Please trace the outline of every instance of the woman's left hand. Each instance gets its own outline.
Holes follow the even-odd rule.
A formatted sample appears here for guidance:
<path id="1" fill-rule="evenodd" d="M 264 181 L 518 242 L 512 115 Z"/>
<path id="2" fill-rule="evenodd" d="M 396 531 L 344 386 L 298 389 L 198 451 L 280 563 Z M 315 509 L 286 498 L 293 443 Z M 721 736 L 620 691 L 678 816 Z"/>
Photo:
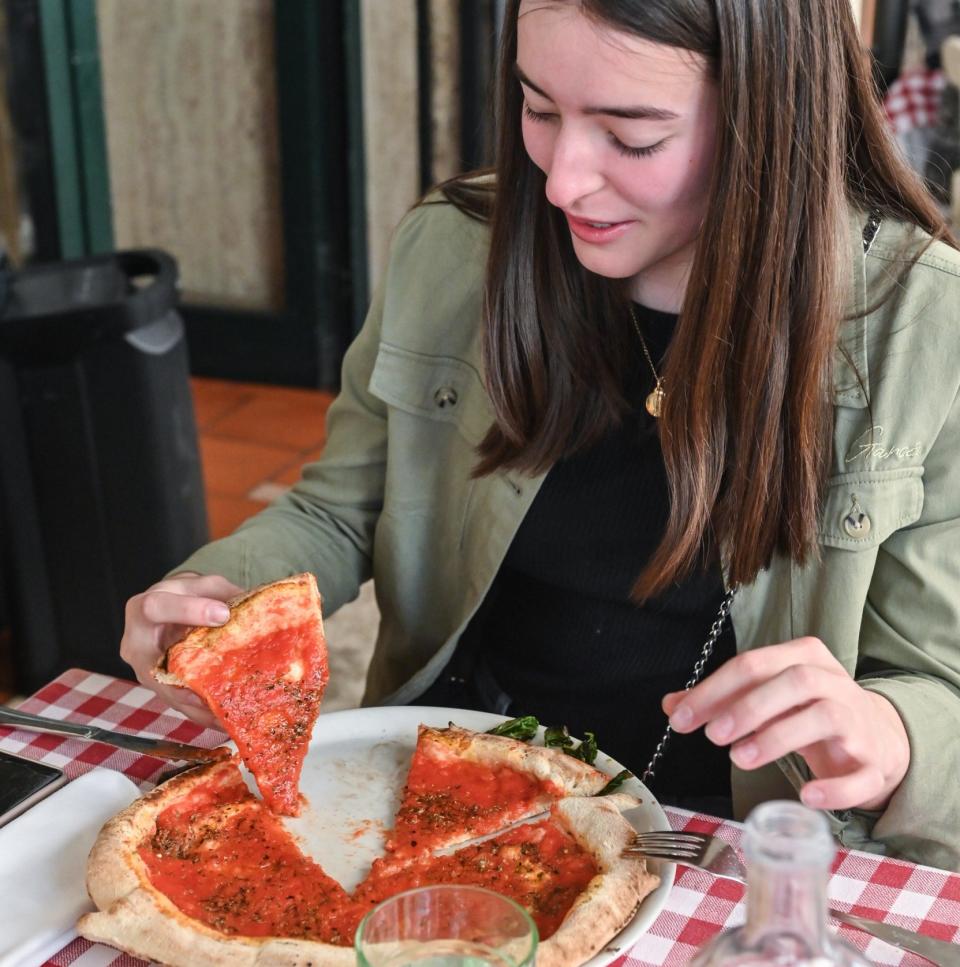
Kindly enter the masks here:
<path id="1" fill-rule="evenodd" d="M 731 760 L 742 769 L 756 769 L 792 751 L 801 754 L 815 778 L 804 785 L 800 798 L 811 807 L 835 810 L 850 808 L 883 809 L 905 775 L 910 761 L 910 745 L 904 725 L 894 706 L 882 696 L 860 687 L 818 639 L 808 637 L 745 652 L 733 658 L 689 691 L 666 694 L 662 704 L 674 731 L 685 734 L 705 725 L 707 737 L 718 745 L 731 745 Z"/>

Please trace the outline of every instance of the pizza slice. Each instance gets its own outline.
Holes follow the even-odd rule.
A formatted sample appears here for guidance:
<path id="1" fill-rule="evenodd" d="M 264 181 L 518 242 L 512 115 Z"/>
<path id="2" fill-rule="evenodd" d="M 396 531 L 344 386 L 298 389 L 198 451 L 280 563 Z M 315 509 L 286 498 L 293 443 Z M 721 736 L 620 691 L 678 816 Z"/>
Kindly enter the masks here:
<path id="1" fill-rule="evenodd" d="M 231 616 L 223 626 L 192 628 L 168 650 L 154 674 L 160 682 L 188 687 L 203 698 L 235 742 L 243 762 L 252 773 L 268 807 L 283 815 L 299 815 L 301 804 L 298 789 L 301 770 L 329 676 L 329 668 L 321 614 L 321 601 L 313 574 L 301 574 L 259 587 L 230 602 Z"/>
<path id="2" fill-rule="evenodd" d="M 634 829 L 621 815 L 619 810 L 638 804 L 634 797 L 618 794 L 600 798 L 576 797 L 554 801 L 548 818 L 519 825 L 504 832 L 445 855 L 422 854 L 405 862 L 376 860 L 369 875 L 353 896 L 365 909 L 403 890 L 434 884 L 478 885 L 507 896 L 526 909 L 537 925 L 540 941 L 536 957 L 537 967 L 569 967 L 583 963 L 600 950 L 629 922 L 642 900 L 659 884 L 659 877 L 649 871 L 643 858 L 622 856 L 622 850 L 633 838 Z"/>
<path id="3" fill-rule="evenodd" d="M 300 851 L 278 817 L 248 791 L 235 758 L 189 771 L 154 789 L 108 822 L 96 840 L 88 862 L 87 889 L 98 910 L 81 917 L 77 931 L 88 940 L 106 943 L 138 956 L 173 965 L 211 964 L 234 965 L 312 963 L 318 967 L 353 967 L 352 937 L 363 911 L 323 869 Z"/>
<path id="4" fill-rule="evenodd" d="M 385 848 L 398 860 L 477 838 L 547 809 L 555 801 L 566 796 L 593 796 L 608 783 L 608 777 L 592 766 L 557 749 L 535 746 L 506 736 L 475 732 L 452 725 L 441 729 L 422 725 L 393 827 Z"/>

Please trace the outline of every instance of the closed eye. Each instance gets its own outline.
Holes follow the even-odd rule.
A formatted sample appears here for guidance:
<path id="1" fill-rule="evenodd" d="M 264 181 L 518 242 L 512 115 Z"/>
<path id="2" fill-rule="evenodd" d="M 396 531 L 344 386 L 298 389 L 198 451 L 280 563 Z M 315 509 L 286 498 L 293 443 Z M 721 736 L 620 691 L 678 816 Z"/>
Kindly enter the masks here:
<path id="1" fill-rule="evenodd" d="M 629 146 L 620 141 L 614 134 L 610 133 L 609 138 L 615 149 L 622 155 L 637 159 L 650 156 L 663 149 L 669 141 L 669 137 L 648 146 Z M 524 115 L 530 120 L 539 123 L 546 123 L 556 119 L 556 114 L 535 111 L 524 101 L 523 106 Z"/>
<path id="2" fill-rule="evenodd" d="M 538 112 L 533 110 L 526 102 L 524 102 L 523 109 L 526 116 L 531 120 L 537 122 L 546 122 L 556 117 L 554 114 Z"/>
<path id="3" fill-rule="evenodd" d="M 671 139 L 665 138 L 651 145 L 634 147 L 623 144 L 616 136 L 611 133 L 609 137 L 615 149 L 622 155 L 633 158 L 642 158 L 651 156 L 664 148 Z"/>

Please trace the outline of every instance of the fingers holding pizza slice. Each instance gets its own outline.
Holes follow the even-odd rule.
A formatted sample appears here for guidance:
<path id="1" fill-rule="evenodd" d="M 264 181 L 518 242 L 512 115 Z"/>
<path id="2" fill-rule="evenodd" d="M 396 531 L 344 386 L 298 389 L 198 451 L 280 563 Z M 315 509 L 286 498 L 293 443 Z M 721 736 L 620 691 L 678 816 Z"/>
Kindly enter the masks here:
<path id="1" fill-rule="evenodd" d="M 299 778 L 329 672 L 318 594 L 313 576 L 303 574 L 256 589 L 231 603 L 231 619 L 221 627 L 192 629 L 170 649 L 156 677 L 195 690 L 222 720 L 263 795 L 262 801 L 248 791 L 236 757 L 192 770 L 147 794 L 108 823 L 96 841 L 88 866 L 88 889 L 97 909 L 77 924 L 82 936 L 169 964 L 313 964 L 319 967 L 349 967 L 354 961 L 351 945 L 359 921 L 374 904 L 402 890 L 437 883 L 476 884 L 513 898 L 531 913 L 541 937 L 537 960 L 539 967 L 574 967 L 590 958 L 617 934 L 658 881 L 641 859 L 620 856 L 634 831 L 617 810 L 637 801 L 623 795 L 601 796 L 618 782 L 589 764 L 597 750 L 593 739 L 576 750 L 565 733 L 539 746 L 504 735 L 421 725 L 393 826 L 386 839 L 386 855 L 375 860 L 364 882 L 351 895 L 302 850 L 279 816 L 300 812 Z"/>
<path id="2" fill-rule="evenodd" d="M 300 813 L 299 777 L 330 672 L 321 614 L 321 600 L 313 574 L 303 573 L 261 586 L 230 602 L 231 616 L 223 626 L 193 628 L 169 648 L 153 675 L 163 683 L 187 687 L 204 699 L 236 744 L 242 760 L 253 775 L 268 807 L 280 814 L 294 816 Z"/>

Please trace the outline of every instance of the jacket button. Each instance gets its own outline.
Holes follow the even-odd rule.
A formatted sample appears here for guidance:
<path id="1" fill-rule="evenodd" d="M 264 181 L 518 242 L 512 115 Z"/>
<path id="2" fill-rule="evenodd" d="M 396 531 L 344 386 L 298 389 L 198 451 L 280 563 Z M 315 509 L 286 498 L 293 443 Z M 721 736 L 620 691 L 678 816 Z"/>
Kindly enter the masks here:
<path id="1" fill-rule="evenodd" d="M 458 395 L 453 387 L 443 386 L 436 390 L 434 397 L 434 401 L 437 407 L 442 408 L 455 406 L 458 400 Z"/>
<path id="2" fill-rule="evenodd" d="M 864 539 L 869 535 L 871 528 L 871 522 L 869 516 L 858 508 L 851 512 L 844 517 L 842 523 L 843 529 L 849 537 L 856 539 Z"/>

